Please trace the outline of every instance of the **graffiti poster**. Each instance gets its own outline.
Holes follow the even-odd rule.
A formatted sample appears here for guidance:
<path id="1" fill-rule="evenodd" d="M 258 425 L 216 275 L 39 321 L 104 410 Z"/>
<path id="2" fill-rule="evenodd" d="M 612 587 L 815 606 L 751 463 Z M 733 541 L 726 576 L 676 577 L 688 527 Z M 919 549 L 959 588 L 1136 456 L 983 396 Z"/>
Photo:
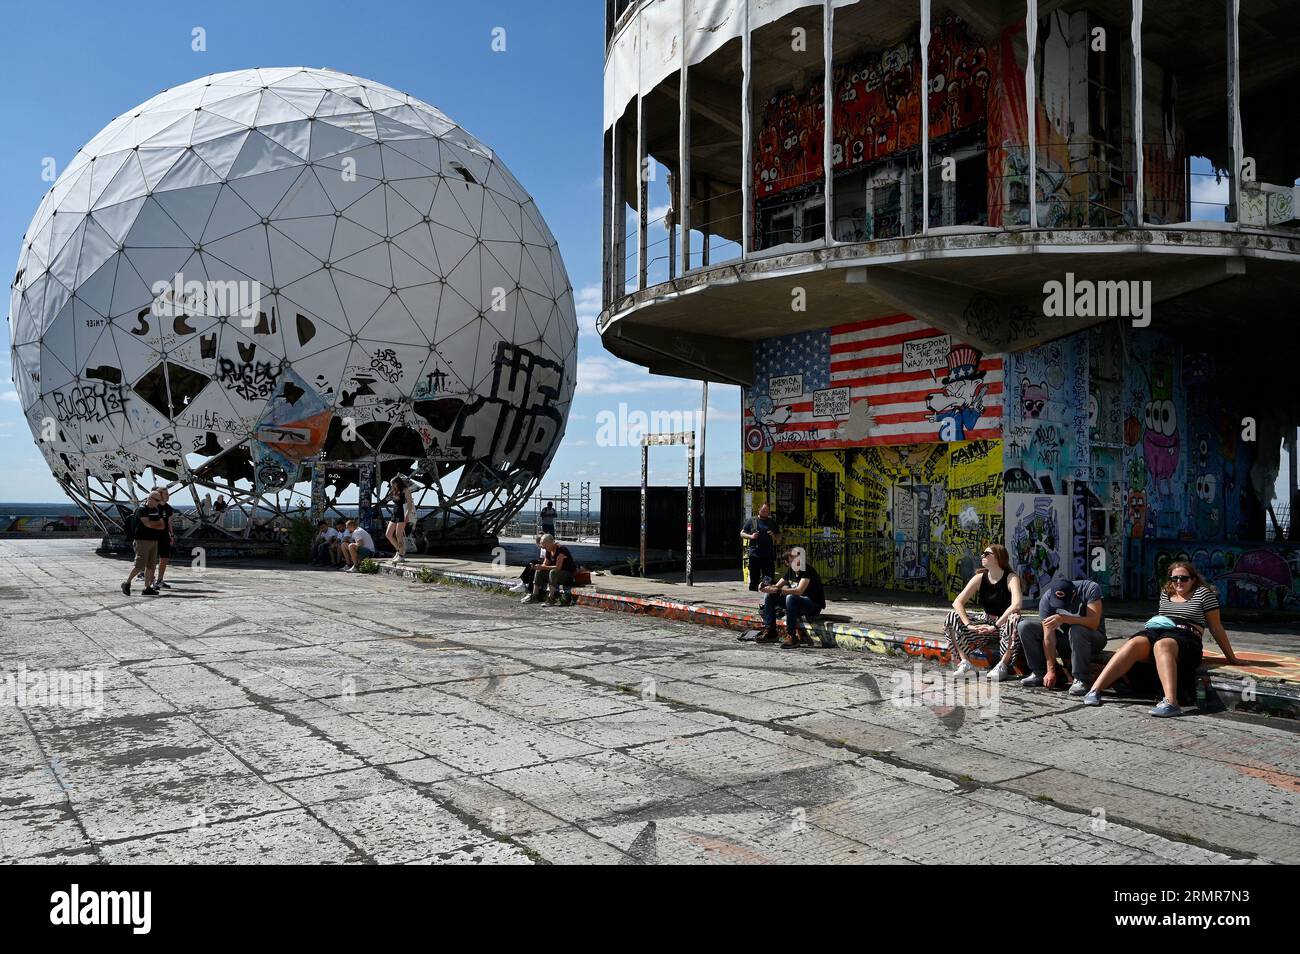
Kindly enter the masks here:
<path id="1" fill-rule="evenodd" d="M 1005 498 L 1006 521 L 1006 544 L 1013 568 L 1020 575 L 1026 605 L 1035 605 L 1052 580 L 1059 575 L 1071 575 L 1071 540 L 1072 512 L 1070 496 L 1015 493 L 1006 493 Z"/>
<path id="2" fill-rule="evenodd" d="M 1085 332 L 1009 355 L 1006 362 L 1007 392 L 1004 454 L 1006 488 L 1012 492 L 1063 494 L 1067 480 L 1086 480 L 1089 475 L 1089 406 L 1087 333 Z"/>

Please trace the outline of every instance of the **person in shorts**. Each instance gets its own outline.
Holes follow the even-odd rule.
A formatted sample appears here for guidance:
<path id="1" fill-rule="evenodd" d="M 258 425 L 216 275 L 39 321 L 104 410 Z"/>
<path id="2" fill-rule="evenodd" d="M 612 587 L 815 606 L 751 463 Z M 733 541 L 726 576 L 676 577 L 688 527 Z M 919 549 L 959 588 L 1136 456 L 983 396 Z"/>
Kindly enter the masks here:
<path id="1" fill-rule="evenodd" d="M 367 530 L 360 526 L 356 520 L 349 520 L 346 525 L 345 536 L 345 542 L 342 548 L 348 564 L 345 568 L 345 572 L 355 572 L 359 566 L 361 560 L 375 557 L 377 551 L 372 537 Z"/>
<path id="2" fill-rule="evenodd" d="M 391 501 L 392 505 L 391 515 L 386 530 L 386 538 L 395 550 L 390 562 L 397 563 L 404 562 L 405 558 L 407 529 L 412 521 L 414 510 L 414 502 L 408 479 L 399 474 L 394 476 L 390 482 L 386 501 Z"/>
<path id="3" fill-rule="evenodd" d="M 165 582 L 164 578 L 175 544 L 175 532 L 173 524 L 173 518 L 176 511 L 170 504 L 170 495 L 166 487 L 157 488 L 156 492 L 159 496 L 160 508 L 164 514 L 165 528 L 158 541 L 158 566 L 155 585 L 156 589 L 171 588 L 170 584 Z"/>
<path id="4" fill-rule="evenodd" d="M 154 596 L 159 595 L 159 590 L 153 585 L 158 558 L 158 544 L 161 537 L 167 530 L 159 496 L 156 491 L 149 494 L 145 501 L 134 513 L 135 529 L 134 543 L 135 561 L 127 580 L 120 585 L 124 595 L 131 596 L 131 583 L 137 574 L 142 575 L 145 582 L 144 595 Z"/>

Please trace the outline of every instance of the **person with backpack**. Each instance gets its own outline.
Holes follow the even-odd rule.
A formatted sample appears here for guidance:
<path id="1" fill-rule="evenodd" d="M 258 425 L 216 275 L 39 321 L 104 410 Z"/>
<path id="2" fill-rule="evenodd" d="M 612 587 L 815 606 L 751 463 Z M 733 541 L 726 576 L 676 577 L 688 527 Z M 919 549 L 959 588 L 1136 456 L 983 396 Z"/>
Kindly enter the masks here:
<path id="1" fill-rule="evenodd" d="M 173 525 L 173 518 L 176 511 L 169 503 L 170 496 L 167 488 L 163 487 L 155 491 L 159 497 L 160 508 L 164 515 L 164 530 L 158 541 L 158 566 L 156 576 L 155 589 L 165 588 L 170 589 L 171 585 L 165 582 L 164 578 L 175 543 L 175 533 Z"/>
<path id="2" fill-rule="evenodd" d="M 159 494 L 155 491 L 150 493 L 143 505 L 128 517 L 126 530 L 133 543 L 135 554 L 135 561 L 127 580 L 120 585 L 124 595 L 131 596 L 131 584 L 136 575 L 143 575 L 145 582 L 143 595 L 152 596 L 159 595 L 159 591 L 154 585 L 154 577 L 158 559 L 158 544 L 166 530 L 166 520 Z"/>

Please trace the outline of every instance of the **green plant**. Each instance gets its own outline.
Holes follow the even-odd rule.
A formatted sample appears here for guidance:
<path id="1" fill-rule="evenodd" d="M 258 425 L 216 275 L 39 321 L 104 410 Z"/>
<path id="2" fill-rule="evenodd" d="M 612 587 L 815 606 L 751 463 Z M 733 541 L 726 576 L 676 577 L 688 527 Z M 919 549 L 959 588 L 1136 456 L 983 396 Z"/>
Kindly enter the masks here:
<path id="1" fill-rule="evenodd" d="M 433 570 L 427 567 L 421 569 L 416 572 L 415 577 L 418 582 L 426 584 L 430 584 L 435 582 L 437 578 Z"/>
<path id="2" fill-rule="evenodd" d="M 311 521 L 305 518 L 295 518 L 290 521 L 287 545 L 287 558 L 290 562 L 303 563 L 310 561 L 315 530 Z"/>
<path id="3" fill-rule="evenodd" d="M 361 561 L 358 567 L 357 572 L 365 574 L 377 574 L 379 571 L 379 562 L 373 559 L 368 558 Z"/>
<path id="4" fill-rule="evenodd" d="M 635 576 L 639 575 L 640 565 L 639 558 L 630 556 L 625 558 L 629 575 Z"/>

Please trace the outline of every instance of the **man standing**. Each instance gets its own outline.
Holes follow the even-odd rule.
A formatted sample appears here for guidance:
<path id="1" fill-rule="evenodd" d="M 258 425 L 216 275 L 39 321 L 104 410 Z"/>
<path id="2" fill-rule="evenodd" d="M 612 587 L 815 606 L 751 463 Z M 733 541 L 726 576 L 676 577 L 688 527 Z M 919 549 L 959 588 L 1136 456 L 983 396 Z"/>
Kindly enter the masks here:
<path id="1" fill-rule="evenodd" d="M 1059 678 L 1056 667 L 1058 631 L 1065 635 L 1069 653 L 1068 666 L 1074 679 L 1068 691 L 1073 697 L 1086 694 L 1092 681 L 1092 664 L 1099 660 L 1106 643 L 1101 586 L 1090 579 L 1075 580 L 1055 579 L 1046 589 L 1040 601 L 1038 620 L 1022 619 L 1018 627 L 1019 638 L 1032 673 L 1021 681 L 1022 686 L 1055 688 Z"/>
<path id="2" fill-rule="evenodd" d="M 171 588 L 170 584 L 164 581 L 165 574 L 175 543 L 175 536 L 173 524 L 173 517 L 176 511 L 169 503 L 169 491 L 165 487 L 156 489 L 159 499 L 160 510 L 163 514 L 165 526 L 158 540 L 158 567 L 156 577 L 155 589 Z"/>
<path id="3" fill-rule="evenodd" d="M 805 617 L 812 618 L 820 615 L 825 607 L 824 587 L 815 568 L 807 564 L 803 549 L 791 547 L 784 554 L 787 567 L 782 579 L 761 588 L 766 595 L 762 611 L 765 627 L 756 642 L 772 642 L 777 640 L 776 619 L 785 616 L 787 636 L 782 642 L 782 648 L 795 648 L 802 643 L 811 645 L 812 641 L 801 629 L 800 622 Z"/>
<path id="4" fill-rule="evenodd" d="M 757 516 L 747 520 L 742 529 L 741 535 L 748 543 L 749 587 L 750 591 L 757 591 L 763 577 L 771 578 L 775 576 L 775 549 L 780 529 L 766 502 L 760 506 Z"/>
<path id="5" fill-rule="evenodd" d="M 136 559 L 127 580 L 121 584 L 121 590 L 127 597 L 131 595 L 131 582 L 137 574 L 142 574 L 145 581 L 143 595 L 154 596 L 159 595 L 158 589 L 153 585 L 158 556 L 158 543 L 165 530 L 165 519 L 161 510 L 159 497 L 156 491 L 147 496 L 145 503 L 136 510 L 132 518 L 135 524 L 134 545 Z"/>
<path id="6" fill-rule="evenodd" d="M 547 501 L 545 506 L 539 515 L 543 535 L 554 535 L 555 531 L 555 524 L 557 513 L 551 501 Z"/>

